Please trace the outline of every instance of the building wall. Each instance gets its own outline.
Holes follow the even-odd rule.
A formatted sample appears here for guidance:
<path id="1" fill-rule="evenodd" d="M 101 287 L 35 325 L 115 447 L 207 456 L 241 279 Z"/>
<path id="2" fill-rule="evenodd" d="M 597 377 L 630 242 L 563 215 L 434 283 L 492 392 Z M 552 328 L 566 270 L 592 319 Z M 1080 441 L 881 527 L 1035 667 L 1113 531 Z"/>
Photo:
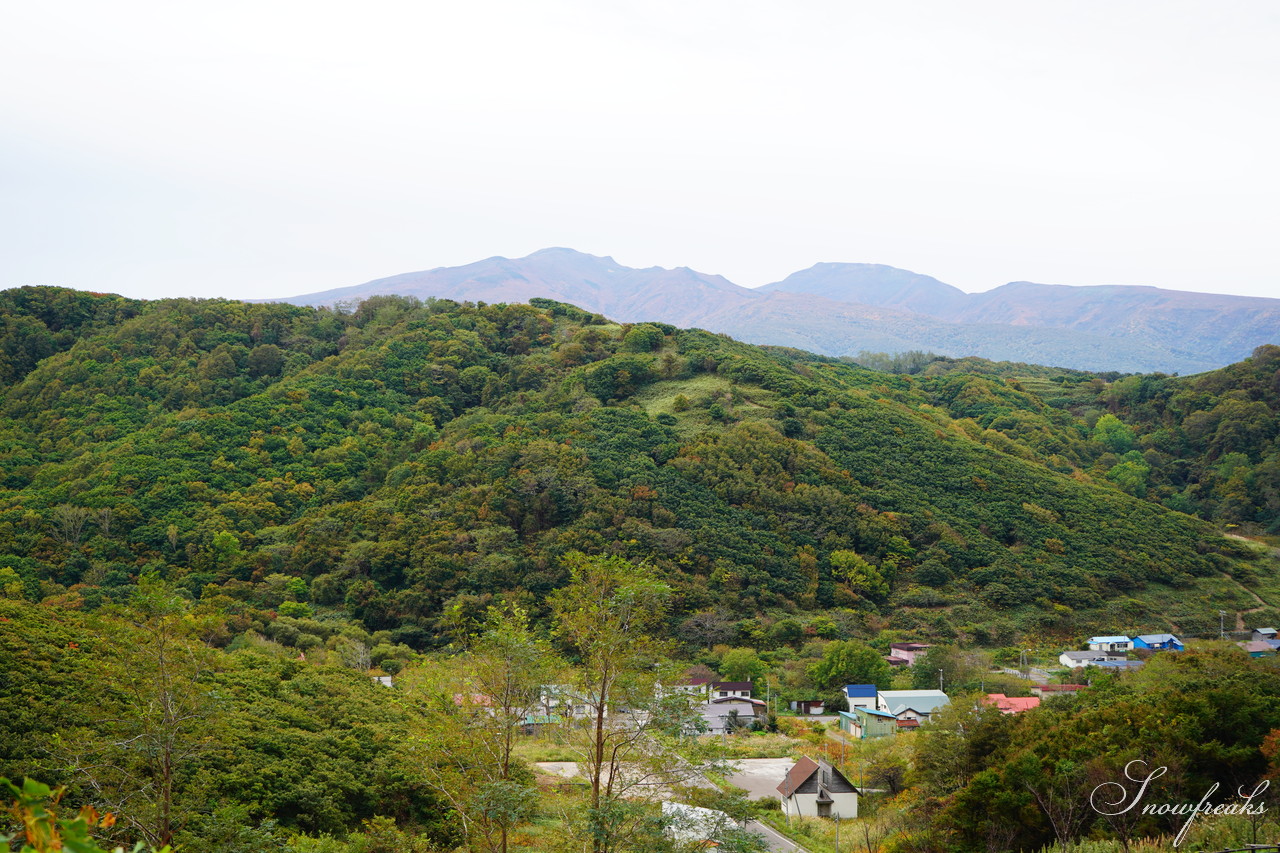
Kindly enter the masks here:
<path id="1" fill-rule="evenodd" d="M 806 793 L 798 792 L 782 800 L 783 812 L 790 816 L 818 817 L 817 793 Z M 834 793 L 828 794 L 832 800 L 830 817 L 838 816 L 842 819 L 849 819 L 856 818 L 858 813 L 858 797 L 856 793 Z"/>

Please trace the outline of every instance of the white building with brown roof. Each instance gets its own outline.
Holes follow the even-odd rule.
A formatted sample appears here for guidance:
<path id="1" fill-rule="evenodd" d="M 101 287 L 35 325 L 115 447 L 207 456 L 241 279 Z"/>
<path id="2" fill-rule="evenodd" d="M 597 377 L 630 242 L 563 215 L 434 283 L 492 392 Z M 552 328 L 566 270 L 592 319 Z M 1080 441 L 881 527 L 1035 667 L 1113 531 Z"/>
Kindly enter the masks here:
<path id="1" fill-rule="evenodd" d="M 791 769 L 777 789 L 781 797 L 782 809 L 786 815 L 851 819 L 857 817 L 859 792 L 839 770 L 825 761 L 815 761 L 808 757 L 802 757 Z"/>

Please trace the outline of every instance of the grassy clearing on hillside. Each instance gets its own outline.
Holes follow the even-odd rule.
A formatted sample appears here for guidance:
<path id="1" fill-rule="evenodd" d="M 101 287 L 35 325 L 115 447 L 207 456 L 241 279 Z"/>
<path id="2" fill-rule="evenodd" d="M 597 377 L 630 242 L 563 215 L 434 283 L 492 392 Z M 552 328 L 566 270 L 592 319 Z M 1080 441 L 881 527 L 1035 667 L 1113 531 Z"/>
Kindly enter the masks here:
<path id="1" fill-rule="evenodd" d="M 674 412 L 675 397 L 683 394 L 693 405 L 701 397 L 726 393 L 732 389 L 733 383 L 721 376 L 714 374 L 700 374 L 690 379 L 661 381 L 651 384 L 635 395 L 631 399 L 642 406 L 648 414 L 653 415 L 664 413 L 675 414 L 679 417 L 682 413 Z"/>
<path id="2" fill-rule="evenodd" d="M 722 421 L 727 423 L 770 412 L 778 395 L 757 386 L 741 385 L 715 374 L 701 374 L 689 379 L 661 381 L 648 386 L 631 398 L 651 416 L 670 415 L 678 420 L 671 428 L 685 441 L 716 427 L 722 422 L 712 415 L 711 404 L 719 404 L 726 414 Z M 687 402 L 687 408 L 677 412 L 677 398 L 683 396 Z"/>
<path id="3" fill-rule="evenodd" d="M 578 762 L 584 760 L 586 744 L 584 739 L 580 746 L 566 741 L 562 733 L 554 739 L 539 737 L 523 737 L 517 740 L 513 753 L 523 760 L 530 763 L 541 762 Z"/>
<path id="4" fill-rule="evenodd" d="M 726 758 L 730 760 L 754 758 L 784 758 L 798 755 L 797 748 L 800 742 L 783 734 L 771 734 L 760 732 L 748 732 L 725 737 L 710 735 L 704 737 L 720 744 Z"/>

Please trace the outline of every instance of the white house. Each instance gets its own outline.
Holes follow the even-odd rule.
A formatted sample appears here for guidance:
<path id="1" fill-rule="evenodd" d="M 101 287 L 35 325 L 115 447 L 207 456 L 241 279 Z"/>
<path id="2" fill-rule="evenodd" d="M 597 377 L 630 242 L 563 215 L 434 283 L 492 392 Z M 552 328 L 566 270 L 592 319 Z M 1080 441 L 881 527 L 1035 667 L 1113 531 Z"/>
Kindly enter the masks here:
<path id="1" fill-rule="evenodd" d="M 802 757 L 791 769 L 777 789 L 781 797 L 782 809 L 786 815 L 839 818 L 848 819 L 857 817 L 859 792 L 840 771 L 825 761 L 817 762 L 808 757 Z"/>
<path id="2" fill-rule="evenodd" d="M 908 706 L 900 709 L 894 716 L 900 722 L 907 721 L 926 722 L 930 719 L 932 712 L 920 711 L 914 708 Z"/>
<path id="3" fill-rule="evenodd" d="M 1096 651 L 1125 654 L 1134 648 L 1133 641 L 1127 636 L 1095 636 L 1088 639 L 1089 650 Z"/>
<path id="4" fill-rule="evenodd" d="M 1095 651 L 1066 651 L 1059 656 L 1059 660 L 1062 665 L 1072 669 L 1112 662 L 1124 661 L 1126 657 L 1123 653 L 1117 654 Z"/>
<path id="5" fill-rule="evenodd" d="M 711 699 L 724 698 L 750 698 L 752 691 L 752 682 L 731 682 L 719 681 L 710 683 L 709 695 Z"/>

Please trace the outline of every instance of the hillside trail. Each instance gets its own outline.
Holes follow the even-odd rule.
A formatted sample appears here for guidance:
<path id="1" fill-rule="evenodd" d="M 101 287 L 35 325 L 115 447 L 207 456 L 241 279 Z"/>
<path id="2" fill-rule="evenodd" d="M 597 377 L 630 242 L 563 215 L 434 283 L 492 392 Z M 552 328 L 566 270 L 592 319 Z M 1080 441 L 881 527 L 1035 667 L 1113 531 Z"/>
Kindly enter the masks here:
<path id="1" fill-rule="evenodd" d="M 1245 615 L 1259 611 L 1271 606 L 1256 593 L 1234 579 L 1224 574 L 1227 577 L 1257 602 L 1257 606 L 1237 611 L 1236 616 L 1235 631 L 1240 632 L 1247 630 L 1245 624 Z M 1265 544 L 1253 539 L 1239 534 L 1227 533 L 1225 537 L 1254 545 Z M 1280 547 L 1276 547 L 1267 545 L 1268 550 L 1272 557 L 1280 560 Z"/>

